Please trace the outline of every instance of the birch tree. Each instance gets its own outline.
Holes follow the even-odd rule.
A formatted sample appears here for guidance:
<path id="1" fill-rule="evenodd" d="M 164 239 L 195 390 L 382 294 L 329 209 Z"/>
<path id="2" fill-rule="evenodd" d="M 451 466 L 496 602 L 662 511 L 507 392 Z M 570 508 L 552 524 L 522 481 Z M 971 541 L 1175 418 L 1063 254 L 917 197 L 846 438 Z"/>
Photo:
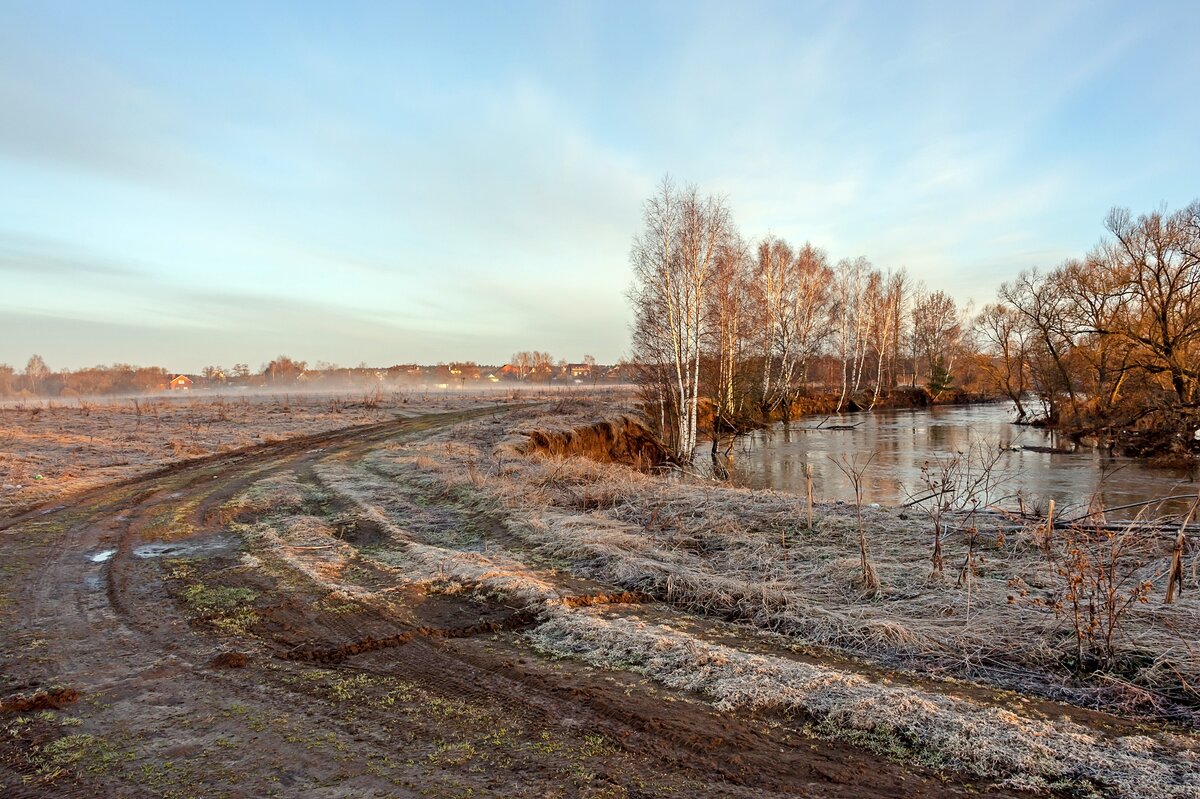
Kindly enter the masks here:
<path id="1" fill-rule="evenodd" d="M 842 373 L 840 394 L 836 412 L 841 411 L 852 391 L 856 390 L 861 373 L 861 358 L 865 345 L 864 329 L 866 322 L 862 301 L 870 266 L 864 257 L 853 259 L 843 259 L 836 264 L 833 288 L 834 300 L 833 326 L 834 330 L 836 354 L 839 359 Z"/>
<path id="2" fill-rule="evenodd" d="M 907 280 L 906 273 L 902 270 L 885 276 L 879 272 L 873 273 L 878 277 L 870 310 L 870 314 L 873 320 L 872 329 L 872 346 L 876 355 L 876 371 L 874 391 L 871 403 L 872 409 L 878 401 L 884 384 L 885 364 L 889 353 L 894 353 L 894 337 L 898 338 Z"/>
<path id="3" fill-rule="evenodd" d="M 787 326 L 786 317 L 790 307 L 786 293 L 793 287 L 790 277 L 794 257 L 791 247 L 783 240 L 769 235 L 759 243 L 751 289 L 757 311 L 758 325 L 758 341 L 762 363 L 762 374 L 760 384 L 761 409 L 766 416 L 777 408 L 782 399 L 781 387 L 777 378 L 782 333 Z"/>
<path id="4" fill-rule="evenodd" d="M 824 252 L 807 242 L 795 253 L 787 276 L 788 289 L 785 293 L 786 311 L 782 316 L 780 343 L 780 392 L 783 396 L 782 403 L 786 410 L 785 418 L 790 417 L 790 407 L 795 395 L 795 383 L 805 380 L 809 361 L 818 354 L 828 338 L 829 322 L 832 300 L 833 271 L 829 266 Z"/>
<path id="5" fill-rule="evenodd" d="M 710 360 L 714 366 L 712 395 L 714 408 L 712 438 L 713 453 L 717 452 L 720 431 L 735 425 L 743 410 L 742 403 L 746 389 L 741 376 L 746 359 L 751 321 L 751 259 L 746 245 L 738 235 L 732 233 L 719 251 L 712 290 L 709 294 L 708 324 L 711 344 Z"/>
<path id="6" fill-rule="evenodd" d="M 701 342 L 705 332 L 706 300 L 714 274 L 718 254 L 731 229 L 728 211 L 721 197 L 701 196 L 695 187 L 678 188 L 665 177 L 655 195 L 644 205 L 642 233 L 635 239 L 631 255 L 635 281 L 630 292 L 635 312 L 633 348 L 640 362 L 654 365 L 642 375 L 656 384 L 649 389 L 661 402 L 664 437 L 680 462 L 691 462 L 697 442 L 697 422 L 700 391 Z"/>

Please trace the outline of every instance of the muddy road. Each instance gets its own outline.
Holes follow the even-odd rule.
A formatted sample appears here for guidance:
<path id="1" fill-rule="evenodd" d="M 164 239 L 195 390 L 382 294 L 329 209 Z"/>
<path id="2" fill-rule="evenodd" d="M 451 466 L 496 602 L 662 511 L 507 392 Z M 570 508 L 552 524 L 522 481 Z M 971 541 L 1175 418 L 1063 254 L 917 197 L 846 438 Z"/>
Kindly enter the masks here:
<path id="1" fill-rule="evenodd" d="M 387 557 L 387 537 L 378 522 L 322 483 L 323 468 L 351 468 L 378 448 L 498 412 L 490 407 L 368 425 L 217 456 L 77 496 L 66 504 L 0 520 L 0 796 L 167 797 L 604 797 L 705 796 L 916 797 L 1029 795 L 881 758 L 852 745 L 808 736 L 804 719 L 719 712 L 697 695 L 665 688 L 637 675 L 540 656 L 525 637 L 541 620 L 502 593 L 463 590 L 433 576 L 419 580 Z M 560 591 L 563 607 L 589 607 L 631 616 L 677 614 L 642 597 L 546 567 L 539 576 Z M 489 513 L 442 507 L 435 501 L 411 503 L 407 521 L 416 531 L 470 529 L 476 550 L 503 545 L 504 527 Z M 290 533 L 272 531 L 273 495 L 255 487 L 296 493 Z M 421 552 L 449 544 L 429 534 Z"/>

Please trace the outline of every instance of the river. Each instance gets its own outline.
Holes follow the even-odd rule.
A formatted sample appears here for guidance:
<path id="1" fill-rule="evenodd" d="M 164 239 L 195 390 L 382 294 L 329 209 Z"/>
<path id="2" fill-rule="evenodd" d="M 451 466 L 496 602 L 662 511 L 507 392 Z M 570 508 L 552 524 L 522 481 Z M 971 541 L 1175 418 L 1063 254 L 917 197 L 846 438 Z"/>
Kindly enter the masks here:
<path id="1" fill-rule="evenodd" d="M 922 465 L 943 463 L 955 453 L 1006 448 L 994 465 L 1001 482 L 988 499 L 1016 508 L 1018 490 L 1027 506 L 1044 507 L 1049 499 L 1056 501 L 1056 515 L 1084 512 L 1097 494 L 1107 509 L 1174 495 L 1194 497 L 1199 489 L 1194 473 L 1153 467 L 1134 459 L 1112 456 L 1097 448 L 1077 446 L 1049 431 L 1012 424 L 1013 406 L 999 403 L 912 410 L 883 410 L 830 417 L 807 417 L 752 433 L 734 440 L 727 468 L 733 484 L 803 494 L 806 490 L 806 466 L 812 466 L 814 497 L 817 501 L 854 500 L 851 482 L 837 463 L 870 461 L 863 474 L 864 502 L 897 505 L 924 495 Z M 1161 505 L 1161 513 L 1179 513 L 1191 505 L 1191 498 L 1170 500 Z M 1138 512 L 1141 508 L 1110 512 L 1110 518 L 1124 518 Z M 709 450 L 703 448 L 697 460 L 708 460 Z M 855 425 L 850 429 L 829 429 L 830 425 Z"/>

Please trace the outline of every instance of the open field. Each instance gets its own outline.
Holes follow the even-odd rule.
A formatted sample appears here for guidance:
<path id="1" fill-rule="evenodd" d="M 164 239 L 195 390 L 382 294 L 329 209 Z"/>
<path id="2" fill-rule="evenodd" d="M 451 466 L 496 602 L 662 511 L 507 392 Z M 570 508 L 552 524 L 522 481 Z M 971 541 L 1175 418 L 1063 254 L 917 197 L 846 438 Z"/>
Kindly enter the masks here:
<path id="1" fill-rule="evenodd" d="M 1193 797 L 1200 794 L 1200 741 L 1194 731 L 1200 609 L 1193 583 L 1171 607 L 1156 597 L 1131 611 L 1121 651 L 1150 652 L 1111 682 L 1064 677 L 1065 623 L 1047 608 L 1007 600 L 1017 579 L 1032 596 L 1052 592 L 1055 577 L 1038 540 L 982 532 L 969 589 L 956 586 L 954 565 L 942 581 L 929 581 L 927 523 L 883 508 L 865 511 L 879 593 L 867 598 L 858 581 L 857 529 L 849 506 L 819 504 L 810 530 L 799 498 L 665 478 L 606 461 L 648 459 L 650 446 L 613 404 L 560 402 L 513 406 L 464 401 L 460 407 L 359 419 L 357 428 L 334 431 L 314 408 L 307 436 L 206 459 L 86 494 L 53 509 L 0 518 L 0 787 L 13 796 L 819 796 L 1046 796 Z M 946 538 L 947 563 L 963 558 L 962 538 Z M 79 486 L 128 475 L 126 471 L 94 477 L 81 470 Z M 148 451 L 136 470 L 162 464 Z"/>
<path id="2" fill-rule="evenodd" d="M 349 426 L 376 423 L 425 413 L 542 396 L 547 393 L 521 388 L 481 392 L 361 389 L 356 391 L 271 393 L 258 391 L 174 393 L 114 398 L 34 399 L 0 402 L 0 514 L 32 504 L 49 501 L 65 493 L 125 478 L 185 460 Z"/>

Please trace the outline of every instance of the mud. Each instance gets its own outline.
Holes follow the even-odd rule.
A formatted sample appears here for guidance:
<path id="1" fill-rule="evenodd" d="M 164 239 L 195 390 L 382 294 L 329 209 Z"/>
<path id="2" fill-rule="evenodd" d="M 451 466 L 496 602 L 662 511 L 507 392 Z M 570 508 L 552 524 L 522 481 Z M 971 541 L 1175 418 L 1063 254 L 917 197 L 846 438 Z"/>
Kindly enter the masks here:
<path id="1" fill-rule="evenodd" d="M 294 650 L 281 654 L 282 659 L 329 664 L 341 662 L 352 656 L 374 651 L 401 646 L 420 638 L 441 639 L 466 638 L 500 632 L 525 629 L 537 623 L 537 617 L 527 611 L 519 611 L 502 620 L 477 623 L 458 628 L 422 628 L 382 638 L 367 637 L 331 648 Z"/>
<path id="2" fill-rule="evenodd" d="M 78 691 L 72 688 L 57 688 L 48 690 L 39 691 L 27 696 L 18 695 L 0 700 L 0 713 L 14 713 L 60 709 L 77 702 L 80 696 Z"/>
<path id="3" fill-rule="evenodd" d="M 223 652 L 209 661 L 209 665 L 214 668 L 225 669 L 245 668 L 249 661 L 249 657 L 242 652 Z"/>
<path id="4" fill-rule="evenodd" d="M 562 603 L 565 607 L 574 608 L 602 605 L 621 604 L 642 604 L 653 600 L 650 596 L 641 592 L 624 591 L 620 592 L 565 596 L 561 599 Z"/>
<path id="5" fill-rule="evenodd" d="M 132 552 L 133 557 L 144 559 L 159 558 L 197 557 L 216 554 L 228 550 L 234 543 L 231 538 L 224 536 L 218 536 L 207 539 L 193 540 L 182 542 L 177 541 L 168 543 L 159 542 L 147 544 L 134 548 Z"/>

